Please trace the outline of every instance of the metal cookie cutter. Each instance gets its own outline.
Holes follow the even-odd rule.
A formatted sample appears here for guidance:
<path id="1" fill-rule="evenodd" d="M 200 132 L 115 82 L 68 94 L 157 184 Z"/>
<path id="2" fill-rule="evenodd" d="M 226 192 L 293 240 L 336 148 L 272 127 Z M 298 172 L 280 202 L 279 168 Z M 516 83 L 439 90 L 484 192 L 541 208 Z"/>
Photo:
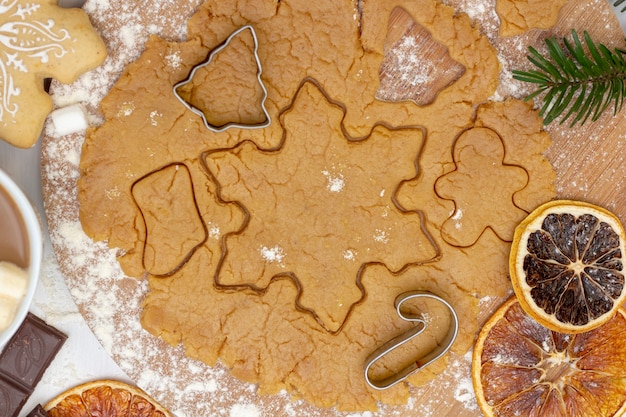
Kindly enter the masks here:
<path id="1" fill-rule="evenodd" d="M 211 51 L 205 61 L 195 66 L 186 79 L 174 85 L 173 92 L 180 102 L 191 111 L 202 118 L 205 126 L 210 130 L 214 132 L 221 132 L 233 127 L 248 129 L 261 128 L 268 127 L 271 123 L 271 119 L 265 105 L 268 94 L 267 90 L 261 78 L 262 70 L 262 66 L 258 54 L 258 38 L 252 25 L 245 25 L 235 31 L 220 45 Z M 245 30 L 250 30 L 254 43 L 254 56 L 257 66 L 257 79 L 261 87 L 263 94 L 261 101 L 261 107 L 265 116 L 265 121 L 255 124 L 244 124 L 231 122 L 218 126 L 209 123 L 203 111 L 187 102 L 184 98 L 180 96 L 177 90 L 182 86 L 191 82 L 198 70 L 210 64 L 215 56 L 221 51 L 227 47 L 234 38 Z"/>
<path id="2" fill-rule="evenodd" d="M 455 309 L 445 300 L 429 292 L 421 291 L 412 291 L 403 293 L 396 297 L 395 304 L 397 314 L 404 320 L 417 323 L 416 325 L 408 331 L 390 340 L 374 351 L 366 360 L 364 370 L 364 374 L 366 381 L 370 387 L 379 390 L 384 390 L 404 380 L 411 375 L 429 365 L 442 356 L 449 350 L 457 336 L 458 332 L 458 319 Z M 408 315 L 402 311 L 402 305 L 407 301 L 416 298 L 428 298 L 437 301 L 445 306 L 449 311 L 451 318 L 451 324 L 445 338 L 434 349 L 415 361 L 405 368 L 395 374 L 380 380 L 373 380 L 370 376 L 370 369 L 373 364 L 390 352 L 413 339 L 422 333 L 428 325 L 422 316 Z"/>

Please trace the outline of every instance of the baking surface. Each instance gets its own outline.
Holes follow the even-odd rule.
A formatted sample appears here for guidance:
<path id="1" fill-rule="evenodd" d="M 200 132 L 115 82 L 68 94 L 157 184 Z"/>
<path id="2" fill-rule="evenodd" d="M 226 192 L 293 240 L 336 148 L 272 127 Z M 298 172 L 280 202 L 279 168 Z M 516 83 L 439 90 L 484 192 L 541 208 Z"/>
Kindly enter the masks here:
<path id="1" fill-rule="evenodd" d="M 556 187 L 559 197 L 583 200 L 603 206 L 617 214 L 624 224 L 626 220 L 626 166 L 624 162 L 624 150 L 626 150 L 626 119 L 622 110 L 615 118 L 610 110 L 599 121 L 570 129 L 566 125 L 550 126 L 549 130 L 552 136 L 553 143 L 546 154 L 553 164 L 557 173 Z M 596 42 L 601 42 L 610 47 L 624 48 L 624 33 L 606 1 L 582 1 L 567 3 L 554 31 L 557 36 L 568 36 L 572 27 L 581 33 L 586 29 Z"/>
<path id="2" fill-rule="evenodd" d="M 213 369 L 185 357 L 182 348 L 172 348 L 142 331 L 138 318 L 147 283 L 126 278 L 116 264 L 114 255 L 102 244 L 96 244 L 92 259 L 74 259 L 83 245 L 90 245 L 80 230 L 58 230 L 61 224 L 53 215 L 59 204 L 57 198 L 75 198 L 76 164 L 81 144 L 47 138 L 43 142 L 44 154 L 65 161 L 54 169 L 58 172 L 50 173 L 44 164 L 44 188 L 56 190 L 46 202 L 53 240 L 63 268 L 79 268 L 84 281 L 68 283 L 83 315 L 105 348 L 129 376 L 165 404 L 201 401 L 203 396 L 211 395 L 234 399 L 235 404 L 222 415 L 254 415 L 261 407 L 271 411 L 270 402 L 280 405 L 281 413 L 269 411 L 267 415 L 290 415 L 289 396 L 264 397 L 256 395 L 254 386 L 237 382 L 221 366 Z M 557 197 L 587 200 L 616 212 L 626 222 L 626 169 L 623 165 L 626 129 L 624 117 L 620 116 L 605 115 L 600 121 L 571 129 L 566 126 L 549 126 L 554 141 L 546 154 L 553 164 L 557 173 Z M 493 0 L 451 0 L 446 3 L 468 13 L 500 52 L 505 71 L 527 65 L 525 57 L 526 46 L 529 42 L 541 47 L 545 34 L 567 35 L 572 28 L 589 31 L 593 38 L 610 46 L 622 46 L 624 35 L 606 0 L 572 0 L 564 8 L 558 23 L 551 32 L 535 31 L 519 37 L 500 40 L 497 36 L 497 18 L 493 12 Z M 481 414 L 474 400 L 470 381 L 469 356 L 451 358 L 447 370 L 432 383 L 412 391 L 412 399 L 407 407 L 382 409 L 381 415 L 437 416 L 442 415 L 477 416 Z M 110 315 L 96 310 L 88 304 L 97 288 L 88 285 L 89 278 L 97 277 L 101 268 L 115 269 L 114 278 L 109 284 L 113 291 L 99 296 L 121 307 Z M 126 330 L 129 337 L 127 346 L 112 346 L 108 334 L 122 316 L 136 317 L 136 327 Z M 501 300 L 487 300 L 482 301 L 482 322 Z M 519 96 L 505 77 L 497 94 L 504 96 L 512 92 Z M 76 237 L 71 246 L 60 247 L 58 238 L 61 234 Z M 332 410 L 319 411 L 311 409 L 309 415 L 343 415 Z M 171 408 L 180 417 L 195 415 L 182 409 Z M 103 314 L 109 321 L 100 321 Z"/>

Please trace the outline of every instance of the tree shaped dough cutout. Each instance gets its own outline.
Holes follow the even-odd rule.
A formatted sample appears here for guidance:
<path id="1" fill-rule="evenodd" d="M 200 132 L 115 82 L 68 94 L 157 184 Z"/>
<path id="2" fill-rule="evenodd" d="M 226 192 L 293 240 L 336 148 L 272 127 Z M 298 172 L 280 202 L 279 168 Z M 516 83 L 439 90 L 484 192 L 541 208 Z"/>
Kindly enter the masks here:
<path id="1" fill-rule="evenodd" d="M 414 20 L 412 16 L 404 9 L 396 6 L 390 14 L 388 25 L 389 27 L 384 47 L 384 58 L 379 69 L 380 84 L 376 97 L 381 100 L 393 102 L 410 100 L 421 106 L 432 103 L 436 98 L 439 92 L 459 79 L 466 71 L 465 67 L 451 57 L 447 47 L 434 39 L 430 32 L 423 26 Z"/>
<path id="2" fill-rule="evenodd" d="M 252 27 L 246 26 L 236 31 L 220 46 L 211 51 L 205 61 L 192 69 L 188 78 L 175 87 L 175 93 L 190 109 L 202 117 L 205 124 L 210 129 L 220 131 L 232 126 L 254 126 L 263 127 L 270 122 L 264 103 L 267 93 L 260 78 L 261 69 L 257 51 L 257 39 Z"/>

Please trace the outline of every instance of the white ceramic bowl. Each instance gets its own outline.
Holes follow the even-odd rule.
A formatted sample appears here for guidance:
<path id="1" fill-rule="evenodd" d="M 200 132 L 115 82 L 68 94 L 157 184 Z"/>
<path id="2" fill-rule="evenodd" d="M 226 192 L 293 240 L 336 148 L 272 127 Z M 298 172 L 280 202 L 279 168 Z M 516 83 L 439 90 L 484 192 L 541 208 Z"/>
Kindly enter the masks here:
<path id="1" fill-rule="evenodd" d="M 29 279 L 27 291 L 25 296 L 21 303 L 11 324 L 4 331 L 0 332 L 0 348 L 1 350 L 8 341 L 18 329 L 28 313 L 36 289 L 42 262 L 43 246 L 43 233 L 40 218 L 30 201 L 15 182 L 0 168 L 0 186 L 10 195 L 18 209 L 24 221 L 27 235 L 29 250 L 29 265 L 27 270 Z M 1 193 L 0 198 L 4 198 Z"/>

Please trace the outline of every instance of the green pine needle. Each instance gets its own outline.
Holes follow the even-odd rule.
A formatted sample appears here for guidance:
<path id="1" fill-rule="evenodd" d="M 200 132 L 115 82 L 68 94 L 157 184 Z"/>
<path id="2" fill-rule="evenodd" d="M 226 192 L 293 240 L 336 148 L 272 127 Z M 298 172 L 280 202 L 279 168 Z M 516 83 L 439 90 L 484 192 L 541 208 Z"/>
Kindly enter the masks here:
<path id="1" fill-rule="evenodd" d="M 613 5 L 615 7 L 619 6 L 620 5 L 625 2 L 626 2 L 626 0 L 616 0 Z M 626 6 L 625 6 L 619 11 L 621 12 L 625 12 L 626 10 Z"/>
<path id="2" fill-rule="evenodd" d="M 548 57 L 543 57 L 534 47 L 529 47 L 528 59 L 537 68 L 527 71 L 513 70 L 513 77 L 520 81 L 535 84 L 538 88 L 525 98 L 531 100 L 543 94 L 540 114 L 546 125 L 562 116 L 560 123 L 572 118 L 570 125 L 583 124 L 589 119 L 595 121 L 611 105 L 615 114 L 620 111 L 626 98 L 626 51 L 617 48 L 612 51 L 604 45 L 593 41 L 585 30 L 584 34 L 585 48 L 580 40 L 578 34 L 573 29 L 571 41 L 564 37 L 561 44 L 555 37 L 546 39 Z M 626 1 L 626 0 L 617 0 L 616 5 Z"/>

